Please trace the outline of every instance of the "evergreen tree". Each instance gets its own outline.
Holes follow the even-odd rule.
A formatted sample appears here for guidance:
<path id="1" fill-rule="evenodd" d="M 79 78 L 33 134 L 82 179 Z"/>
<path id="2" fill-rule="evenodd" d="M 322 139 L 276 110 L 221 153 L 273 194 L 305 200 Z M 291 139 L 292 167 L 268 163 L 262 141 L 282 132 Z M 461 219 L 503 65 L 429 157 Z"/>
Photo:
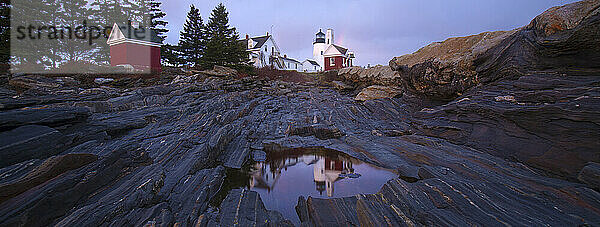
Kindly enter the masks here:
<path id="1" fill-rule="evenodd" d="M 107 28 L 111 29 L 115 23 L 123 24 L 127 24 L 129 20 L 134 20 L 135 16 L 134 4 L 128 0 L 93 0 L 90 5 L 93 7 L 91 9 L 93 13 L 91 19 L 94 23 L 102 25 Z M 99 51 L 95 56 L 95 61 L 101 64 L 109 64 L 110 58 L 109 51 L 105 50 L 103 51 Z M 110 32 L 104 34 L 105 38 L 109 38 Z"/>
<path id="2" fill-rule="evenodd" d="M 184 62 L 182 59 L 182 55 L 180 49 L 178 45 L 164 44 L 161 49 L 161 57 L 163 61 L 163 65 L 173 66 L 178 67 L 184 64 Z"/>
<path id="3" fill-rule="evenodd" d="M 205 48 L 205 42 L 206 38 L 205 33 L 205 26 L 201 17 L 198 9 L 193 5 L 191 5 L 187 17 L 186 21 L 180 35 L 179 45 L 181 53 L 182 60 L 186 61 L 186 65 L 197 66 L 201 65 L 202 58 Z"/>
<path id="4" fill-rule="evenodd" d="M 91 5 L 94 13 L 94 20 L 99 23 L 101 23 L 108 27 L 112 27 L 114 23 L 126 23 L 131 20 L 133 21 L 139 13 L 139 10 L 136 10 L 136 5 L 129 0 L 93 0 L 90 5 Z"/>
<path id="5" fill-rule="evenodd" d="M 14 39 L 10 39 L 11 57 L 11 64 L 21 71 L 42 71 L 49 67 L 54 66 L 53 62 L 59 62 L 60 56 L 57 55 L 55 47 L 49 42 L 38 39 L 36 31 L 33 35 Z M 50 26 L 57 25 L 58 18 L 53 15 L 59 15 L 60 5 L 54 1 L 46 0 L 40 0 L 38 1 L 12 1 L 10 7 L 11 14 L 10 16 L 12 29 L 25 28 L 26 34 L 30 25 L 36 28 L 43 26 Z"/>
<path id="6" fill-rule="evenodd" d="M 52 49 L 58 57 L 51 57 L 48 59 L 52 66 L 57 68 L 59 64 L 65 62 L 73 62 L 88 61 L 93 59 L 94 54 L 98 52 L 98 43 L 88 43 L 88 40 L 84 39 L 58 39 L 57 45 Z M 84 34 L 89 32 L 90 23 L 89 18 L 92 13 L 88 7 L 86 7 L 88 3 L 86 0 L 63 0 L 57 1 L 53 1 L 60 6 L 56 19 L 56 24 L 66 26 L 70 26 L 74 29 L 79 26 L 84 26 L 80 33 Z M 84 20 L 87 24 L 83 24 Z"/>
<path id="7" fill-rule="evenodd" d="M 147 3 L 149 8 L 150 18 L 150 23 L 149 27 L 157 34 L 162 44 L 166 38 L 166 33 L 170 32 L 169 31 L 166 27 L 168 23 L 168 22 L 163 19 L 166 15 L 160 8 L 160 7 L 162 3 L 159 1 L 154 0 Z"/>
<path id="8" fill-rule="evenodd" d="M 169 45 L 164 45 L 164 42 L 166 38 L 166 33 L 170 32 L 167 28 L 168 22 L 163 19 L 167 14 L 163 12 L 160 7 L 162 2 L 155 0 L 153 0 L 148 2 L 149 11 L 150 15 L 150 27 L 157 35 L 163 45 L 161 46 L 161 52 L 165 63 L 177 66 L 181 65 L 178 59 L 179 52 L 177 46 Z"/>
<path id="9" fill-rule="evenodd" d="M 236 67 L 248 62 L 248 54 L 244 45 L 238 41 L 239 35 L 234 27 L 230 27 L 229 23 L 228 14 L 224 5 L 221 3 L 213 10 L 207 25 L 207 33 L 208 37 L 205 50 L 203 55 L 202 64 L 203 68 L 210 68 L 216 65 Z"/>

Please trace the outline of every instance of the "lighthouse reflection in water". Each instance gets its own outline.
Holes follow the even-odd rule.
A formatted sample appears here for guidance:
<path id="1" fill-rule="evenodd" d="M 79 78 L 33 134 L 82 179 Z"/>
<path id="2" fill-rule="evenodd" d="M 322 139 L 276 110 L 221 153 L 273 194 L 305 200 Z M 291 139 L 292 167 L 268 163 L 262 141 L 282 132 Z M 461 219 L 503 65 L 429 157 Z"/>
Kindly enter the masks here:
<path id="1" fill-rule="evenodd" d="M 336 198 L 352 196 L 359 194 L 368 194 L 377 193 L 388 180 L 397 177 L 395 173 L 361 161 L 334 150 L 320 149 L 295 149 L 277 152 L 268 152 L 266 159 L 262 162 L 255 162 L 249 176 L 249 188 L 259 193 L 267 209 L 281 211 L 286 218 L 295 219 L 295 212 L 294 208 L 297 203 L 299 196 L 318 198 Z"/>

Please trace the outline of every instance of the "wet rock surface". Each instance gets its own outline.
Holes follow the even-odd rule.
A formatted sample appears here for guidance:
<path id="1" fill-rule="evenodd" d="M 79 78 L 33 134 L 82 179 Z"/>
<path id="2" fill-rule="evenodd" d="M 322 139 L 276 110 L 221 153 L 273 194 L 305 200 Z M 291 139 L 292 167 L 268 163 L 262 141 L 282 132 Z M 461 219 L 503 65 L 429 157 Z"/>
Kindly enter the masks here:
<path id="1" fill-rule="evenodd" d="M 296 210 L 303 225 L 534 225 L 600 225 L 600 194 L 597 190 L 597 165 L 589 162 L 599 163 L 600 102 L 598 60 L 599 20 L 597 1 L 586 1 L 565 12 L 578 12 L 576 23 L 560 29 L 544 29 L 571 22 L 550 15 L 563 12 L 558 8 L 537 19 L 532 26 L 496 36 L 477 53 L 470 43 L 465 49 L 469 59 L 465 68 L 455 67 L 452 61 L 416 61 L 407 74 L 397 70 L 401 84 L 385 84 L 405 88 L 399 96 L 358 102 L 355 97 L 329 87 L 246 78 L 237 80 L 219 76 L 180 75 L 159 84 L 143 87 L 144 80 L 116 81 L 107 86 L 83 87 L 74 83 L 36 77 L 9 77 L 0 92 L 0 150 L 3 162 L 0 171 L 0 187 L 11 187 L 0 201 L 0 226 L 86 226 L 161 225 L 168 226 L 291 225 L 276 211 L 266 210 L 257 192 L 223 187 L 228 168 L 239 168 L 252 157 L 264 158 L 260 151 L 314 147 L 338 150 L 364 162 L 397 171 L 399 177 L 386 183 L 378 193 L 333 199 L 299 198 Z M 431 89 L 438 98 L 451 100 L 439 105 L 420 99 L 418 88 Z M 419 73 L 451 66 L 442 77 L 418 77 Z M 220 193 L 227 195 L 216 205 L 210 202 Z M 405 78 L 425 79 L 423 87 Z"/>
<path id="2" fill-rule="evenodd" d="M 242 189 L 233 189 L 227 196 L 222 203 L 218 213 L 210 213 L 198 221 L 199 226 L 294 226 L 289 220 L 285 220 L 279 212 L 266 210 L 259 195 L 257 192 Z"/>
<path id="3" fill-rule="evenodd" d="M 262 225 L 290 225 L 277 211 L 267 211 L 255 192 L 239 190 L 220 192 L 228 168 L 238 168 L 255 155 L 259 160 L 263 149 L 319 147 L 338 150 L 362 161 L 398 171 L 400 178 L 387 183 L 379 193 L 335 200 L 307 199 L 301 220 L 319 225 L 342 224 L 341 219 L 353 224 L 384 223 L 378 216 L 390 216 L 389 222 L 468 224 L 510 223 L 515 224 L 586 224 L 600 223 L 598 192 L 583 184 L 546 177 L 520 163 L 508 161 L 464 145 L 454 145 L 445 140 L 414 134 L 420 132 L 413 125 L 427 123 L 421 118 L 412 118 L 413 110 L 401 97 L 356 102 L 352 96 L 341 94 L 334 89 L 273 81 L 208 78 L 204 81 L 131 89 L 112 89 L 113 95 L 96 97 L 92 101 L 106 103 L 106 108 L 94 111 L 94 106 L 80 107 L 89 110 L 87 118 L 62 117 L 59 124 L 35 125 L 41 121 L 23 121 L 25 125 L 1 133 L 12 133 L 22 127 L 40 128 L 70 139 L 58 150 L 48 148 L 42 152 L 64 155 L 88 154 L 98 159 L 85 159 L 59 171 L 50 171 L 59 175 L 45 176 L 35 172 L 53 160 L 34 156 L 0 170 L 1 181 L 4 186 L 19 186 L 17 191 L 3 197 L 5 201 L 0 204 L 0 224 L 5 225 L 30 226 L 49 225 L 140 225 L 153 224 L 189 226 L 196 225 L 228 225 L 235 222 Z M 25 109 L 71 108 L 91 99 L 79 101 L 78 94 L 60 98 L 66 102 L 30 106 Z M 216 207 L 209 202 L 218 192 L 227 194 L 226 199 Z M 323 216 L 323 208 L 334 216 Z M 490 95 L 489 102 L 495 102 L 496 95 Z M 480 219 L 482 215 L 499 218 Z M 71 116 L 70 112 L 62 111 L 64 115 Z"/>

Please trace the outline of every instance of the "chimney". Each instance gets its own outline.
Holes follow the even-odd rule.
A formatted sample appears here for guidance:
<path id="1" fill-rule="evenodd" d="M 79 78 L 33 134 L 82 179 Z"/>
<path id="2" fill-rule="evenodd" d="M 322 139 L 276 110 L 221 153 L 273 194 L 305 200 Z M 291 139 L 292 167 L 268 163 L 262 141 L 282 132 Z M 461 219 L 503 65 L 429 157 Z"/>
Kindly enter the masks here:
<path id="1" fill-rule="evenodd" d="M 284 58 L 287 58 L 287 56 L 288 55 L 284 54 Z"/>
<path id="2" fill-rule="evenodd" d="M 250 39 L 249 38 L 249 35 L 247 33 L 246 35 L 246 40 Z"/>
<path id="3" fill-rule="evenodd" d="M 326 36 L 326 44 L 334 44 L 334 40 L 333 29 L 327 29 Z"/>
<path id="4" fill-rule="evenodd" d="M 269 36 L 269 32 L 267 32 L 266 35 Z"/>

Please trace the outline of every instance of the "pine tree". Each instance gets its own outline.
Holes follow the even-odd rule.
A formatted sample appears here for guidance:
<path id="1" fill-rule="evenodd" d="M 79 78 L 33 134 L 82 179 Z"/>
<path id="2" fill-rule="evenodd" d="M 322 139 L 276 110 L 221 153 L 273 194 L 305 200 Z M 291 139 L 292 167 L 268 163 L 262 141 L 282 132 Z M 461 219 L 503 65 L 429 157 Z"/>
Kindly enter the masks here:
<path id="1" fill-rule="evenodd" d="M 134 12 L 134 5 L 128 0 L 93 0 L 91 3 L 92 8 L 91 9 L 93 13 L 91 20 L 96 23 L 102 25 L 107 28 L 111 29 L 115 23 L 122 24 L 126 24 L 135 17 Z M 101 64 L 108 64 L 110 61 L 110 56 L 109 51 L 105 50 L 103 51 L 99 51 L 95 56 L 95 61 Z M 108 38 L 109 33 L 106 33 L 104 38 Z"/>
<path id="2" fill-rule="evenodd" d="M 248 54 L 243 44 L 238 41 L 239 35 L 234 27 L 230 27 L 229 22 L 228 13 L 224 5 L 221 2 L 212 12 L 207 25 L 208 41 L 207 39 L 206 48 L 202 60 L 203 68 L 210 68 L 215 65 L 235 67 L 248 62 Z"/>
<path id="3" fill-rule="evenodd" d="M 161 49 L 161 57 L 163 60 L 163 65 L 172 66 L 178 67 L 184 64 L 184 61 L 182 60 L 182 56 L 179 45 L 164 44 Z"/>
<path id="4" fill-rule="evenodd" d="M 87 40 L 83 39 L 59 39 L 58 46 L 53 48 L 58 56 L 50 59 L 53 65 L 52 67 L 57 67 L 59 63 L 70 62 L 76 62 L 89 60 L 93 59 L 93 55 L 99 50 L 94 48 L 97 43 L 89 44 Z M 65 26 L 71 26 L 74 28 L 78 26 L 83 26 L 84 20 L 86 23 L 84 27 L 83 32 L 87 33 L 90 25 L 88 22 L 88 18 L 91 14 L 90 9 L 85 6 L 89 3 L 85 0 L 62 0 L 60 1 L 55 1 L 55 3 L 60 5 L 59 11 L 57 12 L 58 16 L 56 18 L 57 23 Z"/>
<path id="5" fill-rule="evenodd" d="M 22 71 L 42 71 L 49 67 L 54 66 L 53 60 L 60 58 L 56 53 L 56 47 L 49 42 L 45 42 L 28 36 L 21 39 L 10 39 L 11 51 L 11 64 Z M 45 0 L 37 1 L 11 1 L 10 14 L 13 29 L 17 29 L 23 27 L 35 26 L 35 27 L 56 25 L 59 19 L 53 15 L 57 15 L 60 7 L 55 1 Z"/>
<path id="6" fill-rule="evenodd" d="M 94 18 L 96 22 L 101 23 L 108 27 L 112 27 L 114 23 L 126 23 L 130 20 L 134 20 L 138 11 L 135 10 L 135 5 L 129 0 L 93 0 L 90 5 L 92 6 L 94 13 Z"/>
<path id="7" fill-rule="evenodd" d="M 181 32 L 180 37 L 179 45 L 183 60 L 184 60 L 186 65 L 197 66 L 201 65 L 202 58 L 205 48 L 205 42 L 206 38 L 205 33 L 205 26 L 201 17 L 199 10 L 193 5 L 191 5 L 187 17 L 187 19 Z"/>
<path id="8" fill-rule="evenodd" d="M 166 27 L 168 23 L 168 22 L 163 19 L 166 15 L 160 8 L 160 7 L 162 3 L 159 1 L 154 0 L 148 2 L 150 17 L 150 26 L 149 26 L 158 36 L 162 44 L 166 38 L 166 33 L 170 32 L 169 31 Z"/>

